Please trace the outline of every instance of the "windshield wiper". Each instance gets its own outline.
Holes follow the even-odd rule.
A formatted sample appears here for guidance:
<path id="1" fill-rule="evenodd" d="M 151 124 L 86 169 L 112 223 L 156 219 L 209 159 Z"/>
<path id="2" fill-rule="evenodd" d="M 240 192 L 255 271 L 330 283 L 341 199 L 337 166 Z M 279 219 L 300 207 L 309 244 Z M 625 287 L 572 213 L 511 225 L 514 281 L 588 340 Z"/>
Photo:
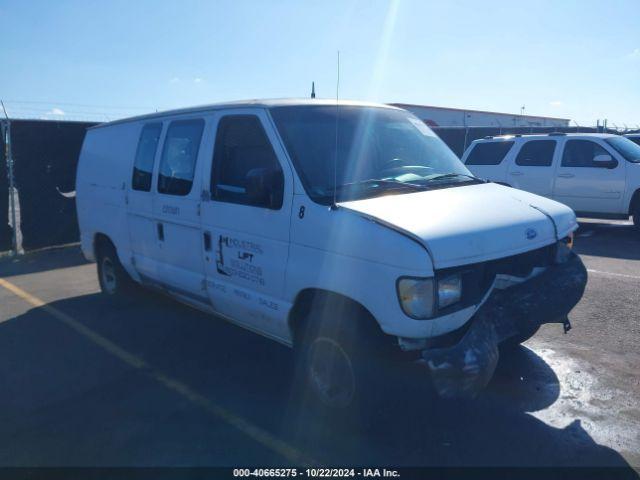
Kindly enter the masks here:
<path id="1" fill-rule="evenodd" d="M 485 180 L 479 178 L 472 175 L 456 173 L 448 173 L 444 174 L 440 174 L 429 177 L 423 179 L 428 181 L 443 180 L 441 179 L 453 178 L 464 177 L 474 181 L 485 182 Z"/>
<path id="2" fill-rule="evenodd" d="M 424 190 L 426 186 L 423 186 L 411 183 L 403 182 L 396 180 L 374 179 L 365 180 L 343 184 L 336 187 L 336 191 L 352 188 L 362 187 L 369 188 L 377 188 L 382 187 L 386 189 L 400 189 L 416 191 Z"/>

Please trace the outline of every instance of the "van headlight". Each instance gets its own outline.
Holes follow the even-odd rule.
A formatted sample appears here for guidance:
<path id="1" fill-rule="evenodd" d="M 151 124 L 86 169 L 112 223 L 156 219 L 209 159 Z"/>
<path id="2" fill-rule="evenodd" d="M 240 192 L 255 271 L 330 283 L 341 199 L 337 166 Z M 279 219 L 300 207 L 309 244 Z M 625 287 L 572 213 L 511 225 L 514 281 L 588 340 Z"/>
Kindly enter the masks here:
<path id="1" fill-rule="evenodd" d="M 400 304 L 405 314 L 414 319 L 428 319 L 434 316 L 437 308 L 442 309 L 461 301 L 462 285 L 462 279 L 460 274 L 453 274 L 437 280 L 433 278 L 426 278 L 404 277 L 399 280 L 397 284 L 398 295 Z"/>
<path id="2" fill-rule="evenodd" d="M 462 280 L 461 275 L 457 273 L 438 280 L 438 308 L 441 309 L 454 304 L 461 300 L 462 286 Z"/>
<path id="3" fill-rule="evenodd" d="M 434 302 L 435 298 L 434 291 L 434 278 L 421 278 L 405 277 L 400 279 L 397 284 L 397 291 L 400 304 L 405 314 L 414 319 L 426 319 L 432 317 L 434 313 Z"/>

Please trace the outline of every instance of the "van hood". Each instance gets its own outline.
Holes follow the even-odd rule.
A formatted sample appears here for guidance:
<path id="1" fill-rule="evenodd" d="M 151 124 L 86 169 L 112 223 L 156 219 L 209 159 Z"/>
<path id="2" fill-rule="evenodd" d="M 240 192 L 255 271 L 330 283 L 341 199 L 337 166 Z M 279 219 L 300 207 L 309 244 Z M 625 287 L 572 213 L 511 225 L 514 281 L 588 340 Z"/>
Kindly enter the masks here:
<path id="1" fill-rule="evenodd" d="M 444 268 L 501 258 L 521 253 L 548 245 L 567 235 L 578 227 L 572 209 L 557 202 L 526 192 L 492 183 L 482 183 L 406 194 L 386 196 L 340 203 L 339 206 L 409 235 L 424 245 L 431 255 L 435 268 Z"/>

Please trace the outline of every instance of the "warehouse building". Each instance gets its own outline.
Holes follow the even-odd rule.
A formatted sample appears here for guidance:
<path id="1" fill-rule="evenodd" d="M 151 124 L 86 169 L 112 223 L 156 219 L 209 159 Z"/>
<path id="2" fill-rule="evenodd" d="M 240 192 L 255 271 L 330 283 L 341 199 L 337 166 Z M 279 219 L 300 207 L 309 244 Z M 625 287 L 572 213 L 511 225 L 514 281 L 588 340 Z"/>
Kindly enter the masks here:
<path id="1" fill-rule="evenodd" d="M 393 103 L 392 105 L 411 111 L 428 125 L 435 127 L 497 127 L 501 128 L 518 127 L 568 127 L 570 120 L 562 118 L 512 114 L 466 109 L 462 109 L 399 103 Z"/>

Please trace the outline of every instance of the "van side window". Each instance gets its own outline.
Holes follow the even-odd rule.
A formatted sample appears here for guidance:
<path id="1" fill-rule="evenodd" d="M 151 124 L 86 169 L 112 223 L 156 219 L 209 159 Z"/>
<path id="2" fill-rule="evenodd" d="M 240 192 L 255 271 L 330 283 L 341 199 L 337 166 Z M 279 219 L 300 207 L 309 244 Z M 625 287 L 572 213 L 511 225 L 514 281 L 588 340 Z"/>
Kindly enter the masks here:
<path id="1" fill-rule="evenodd" d="M 598 155 L 607 155 L 609 154 L 605 149 L 595 142 L 588 140 L 569 140 L 566 142 L 562 160 L 562 167 L 581 167 L 602 168 L 602 166 L 596 162 L 593 161 L 593 158 Z"/>
<path id="2" fill-rule="evenodd" d="M 552 165 L 556 142 L 555 140 L 532 140 L 525 143 L 522 147 L 516 158 L 516 164 L 520 166 L 527 166 L 548 167 Z"/>
<path id="3" fill-rule="evenodd" d="M 141 131 L 138 144 L 134 163 L 131 186 L 133 190 L 146 191 L 150 191 L 151 187 L 152 175 L 155 156 L 162 128 L 162 123 L 145 124 Z"/>
<path id="4" fill-rule="evenodd" d="M 497 142 L 487 142 L 477 143 L 467 158 L 465 164 L 470 165 L 499 165 L 515 143 L 512 141 L 499 141 Z"/>
<path id="5" fill-rule="evenodd" d="M 200 119 L 191 120 L 175 121 L 170 124 L 164 142 L 161 161 L 159 169 L 158 192 L 171 195 L 185 196 L 191 191 L 194 175 L 197 156 L 204 126 L 204 121 Z"/>
<path id="6" fill-rule="evenodd" d="M 212 199 L 224 202 L 258 206 L 263 206 L 274 209 L 279 209 L 282 204 L 283 189 L 282 170 L 271 144 L 258 117 L 253 115 L 230 115 L 222 118 L 219 123 L 216 137 L 211 180 L 211 189 Z M 248 184 L 256 174 L 262 174 L 268 183 L 268 194 L 272 197 L 270 202 L 266 202 L 262 199 L 253 198 Z"/>

